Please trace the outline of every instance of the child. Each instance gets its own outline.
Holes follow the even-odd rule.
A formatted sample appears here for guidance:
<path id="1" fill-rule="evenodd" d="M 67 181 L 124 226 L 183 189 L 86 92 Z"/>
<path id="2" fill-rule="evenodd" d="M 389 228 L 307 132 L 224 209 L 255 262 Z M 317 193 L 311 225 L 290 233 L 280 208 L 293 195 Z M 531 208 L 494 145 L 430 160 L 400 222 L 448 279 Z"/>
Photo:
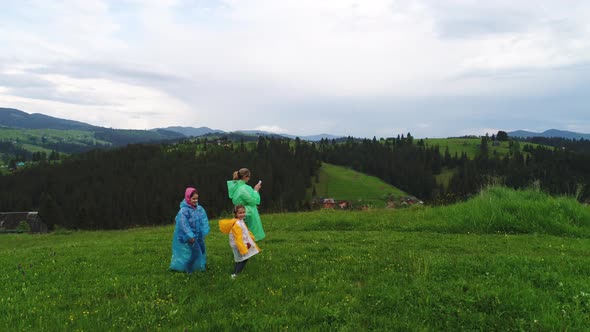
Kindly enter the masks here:
<path id="1" fill-rule="evenodd" d="M 196 270 L 205 271 L 206 267 L 206 251 L 204 239 L 209 232 L 209 221 L 206 212 L 203 207 L 198 204 L 199 193 L 195 188 L 190 187 L 185 189 L 185 199 L 181 201 L 179 210 L 176 217 L 176 224 L 173 237 L 172 246 L 172 256 L 170 266 L 170 270 L 191 273 Z"/>
<path id="2" fill-rule="evenodd" d="M 235 264 L 234 268 L 234 272 L 230 277 L 235 278 L 243 270 L 249 258 L 259 253 L 260 250 L 254 241 L 254 237 L 247 227 L 244 221 L 246 210 L 243 205 L 236 205 L 234 208 L 234 215 L 235 219 L 224 219 L 219 221 L 220 231 L 229 235 L 229 244 L 233 251 Z"/>

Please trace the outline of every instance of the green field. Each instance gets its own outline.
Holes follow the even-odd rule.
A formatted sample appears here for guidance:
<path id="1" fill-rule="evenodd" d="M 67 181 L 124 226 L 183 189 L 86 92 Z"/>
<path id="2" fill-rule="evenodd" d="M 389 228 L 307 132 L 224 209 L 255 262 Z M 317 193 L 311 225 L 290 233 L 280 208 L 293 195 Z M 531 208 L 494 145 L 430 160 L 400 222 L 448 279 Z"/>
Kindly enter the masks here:
<path id="1" fill-rule="evenodd" d="M 590 209 L 569 198 L 552 198 L 538 192 L 491 188 L 468 202 L 447 207 L 353 211 L 324 210 L 316 212 L 262 215 L 268 238 L 259 243 L 264 252 L 250 260 L 243 274 L 231 280 L 232 255 L 225 236 L 218 230 L 215 219 L 211 221 L 212 230 L 207 240 L 209 271 L 190 275 L 168 272 L 173 226 L 134 229 L 125 231 L 80 232 L 41 235 L 3 234 L 0 243 L 0 279 L 3 288 L 0 297 L 0 328 L 5 331 L 108 331 L 131 330 L 166 331 L 283 330 L 306 331 L 333 330 L 348 331 L 371 330 L 585 331 L 590 324 Z"/>
<path id="2" fill-rule="evenodd" d="M 386 203 L 385 198 L 387 194 L 393 194 L 397 196 L 406 196 L 407 194 L 375 177 L 366 175 L 348 168 L 326 163 L 322 163 L 318 176 L 319 182 L 312 183 L 316 190 L 316 197 L 333 198 L 337 200 L 348 200 L 354 203 L 360 201 L 378 207 L 384 207 Z"/>

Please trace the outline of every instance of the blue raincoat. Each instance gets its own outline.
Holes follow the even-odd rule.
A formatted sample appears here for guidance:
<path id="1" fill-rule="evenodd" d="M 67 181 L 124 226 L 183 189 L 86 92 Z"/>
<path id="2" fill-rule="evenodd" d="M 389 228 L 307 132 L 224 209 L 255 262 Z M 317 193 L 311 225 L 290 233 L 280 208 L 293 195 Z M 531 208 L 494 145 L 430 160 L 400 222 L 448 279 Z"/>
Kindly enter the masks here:
<path id="1" fill-rule="evenodd" d="M 206 267 L 206 251 L 204 239 L 210 230 L 208 218 L 205 210 L 199 205 L 193 207 L 184 200 L 180 204 L 180 209 L 176 217 L 176 224 L 172 244 L 172 256 L 170 266 L 170 270 L 183 271 L 191 274 L 194 270 L 205 271 Z M 192 238 L 196 239 L 192 245 L 188 241 Z"/>

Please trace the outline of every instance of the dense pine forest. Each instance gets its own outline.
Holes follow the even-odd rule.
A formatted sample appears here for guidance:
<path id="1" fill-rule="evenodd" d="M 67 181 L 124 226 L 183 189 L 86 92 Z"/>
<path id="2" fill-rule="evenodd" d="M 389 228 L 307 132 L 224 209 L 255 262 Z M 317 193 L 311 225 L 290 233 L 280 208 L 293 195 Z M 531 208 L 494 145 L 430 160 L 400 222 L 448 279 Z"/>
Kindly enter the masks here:
<path id="1" fill-rule="evenodd" d="M 35 166 L 25 168 L 0 177 L 0 211 L 21 211 L 38 210 L 46 222 L 52 225 L 83 229 L 117 229 L 143 225 L 170 224 L 176 212 L 186 186 L 196 186 L 200 193 L 200 204 L 204 206 L 212 218 L 224 215 L 231 209 L 231 203 L 227 196 L 226 182 L 237 168 L 248 167 L 253 172 L 253 181 L 263 180 L 261 212 L 308 210 L 311 206 L 305 190 L 312 187 L 322 161 L 351 168 L 376 177 L 431 204 L 447 204 L 468 198 L 489 184 L 499 184 L 514 188 L 536 187 L 551 194 L 572 196 L 583 202 L 590 201 L 590 154 L 576 152 L 562 147 L 533 146 L 523 142 L 509 141 L 510 153 L 500 156 L 489 152 L 495 137 L 482 136 L 476 158 L 468 158 L 465 153 L 451 155 L 448 150 L 441 152 L 438 146 L 426 146 L 423 140 L 414 140 L 410 133 L 396 138 L 380 139 L 355 139 L 351 137 L 338 141 L 325 139 L 316 143 L 272 137 L 258 137 L 257 141 L 233 140 L 226 138 L 206 138 L 159 144 L 138 144 L 116 149 L 100 149 L 70 156 L 56 163 L 57 156 L 39 159 Z M 444 171 L 452 173 L 447 186 L 438 182 L 436 177 Z"/>
<path id="2" fill-rule="evenodd" d="M 509 154 L 501 158 L 497 156 L 489 154 L 488 149 L 489 140 L 483 136 L 479 155 L 473 159 L 462 158 L 457 161 L 455 157 L 449 160 L 459 166 L 454 174 L 447 189 L 447 195 L 453 195 L 457 197 L 463 197 L 471 195 L 480 190 L 482 186 L 489 184 L 501 184 L 513 188 L 522 188 L 534 186 L 546 192 L 556 195 L 568 195 L 574 197 L 583 202 L 588 202 L 590 198 L 590 154 L 580 153 L 559 147 L 554 148 L 543 146 L 533 147 L 527 143 L 521 149 L 518 141 L 511 141 L 511 150 Z"/>
<path id="3" fill-rule="evenodd" d="M 570 195 L 581 201 L 590 201 L 590 154 L 576 152 L 561 147 L 555 148 L 525 144 L 522 148 L 519 142 L 510 140 L 510 153 L 502 157 L 489 152 L 493 142 L 492 138 L 485 136 L 481 138 L 480 150 L 476 158 L 470 159 L 465 154 L 451 155 L 448 150 L 441 153 L 438 147 L 426 147 L 421 139 L 417 141 L 409 133 L 395 138 L 377 140 L 376 138 L 359 140 L 350 137 L 341 142 L 322 140 L 319 144 L 319 150 L 324 161 L 350 167 L 356 170 L 378 177 L 382 180 L 432 203 L 450 203 L 467 198 L 478 192 L 484 186 L 490 184 L 499 184 L 514 188 L 521 188 L 536 186 L 549 193 L 559 195 Z M 444 169 L 454 170 L 449 185 L 445 188 L 434 179 Z"/>
<path id="4" fill-rule="evenodd" d="M 227 193 L 226 181 L 231 179 L 233 171 L 246 166 L 252 171 L 254 179 L 264 179 L 260 210 L 265 211 L 296 211 L 306 206 L 305 192 L 321 164 L 313 145 L 261 137 L 252 151 L 243 144 L 220 144 L 207 142 L 148 145 L 130 145 L 125 148 L 109 150 L 95 150 L 67 158 L 59 164 L 40 163 L 35 167 L 19 170 L 12 175 L 0 176 L 0 211 L 24 211 L 37 210 L 48 224 L 83 229 L 118 229 L 141 225 L 171 224 L 186 187 L 194 186 L 200 191 L 200 202 L 212 218 L 232 209 Z"/>
<path id="5" fill-rule="evenodd" d="M 414 144 L 412 136 L 404 137 L 403 135 L 397 139 L 378 140 L 375 138 L 371 139 L 356 140 L 350 137 L 341 143 L 335 141 L 321 140 L 318 148 L 324 161 L 335 164 L 350 167 L 357 171 L 378 177 L 384 181 L 393 185 L 406 192 L 411 193 L 425 200 L 430 200 L 439 195 L 443 188 L 436 184 L 434 175 L 440 173 L 442 166 L 442 158 L 438 148 L 428 148 Z"/>
<path id="6" fill-rule="evenodd" d="M 582 139 L 570 139 L 555 137 L 529 137 L 525 138 L 518 138 L 519 141 L 544 145 L 560 148 L 564 148 L 568 150 L 580 153 L 590 153 L 590 140 L 581 138 Z"/>

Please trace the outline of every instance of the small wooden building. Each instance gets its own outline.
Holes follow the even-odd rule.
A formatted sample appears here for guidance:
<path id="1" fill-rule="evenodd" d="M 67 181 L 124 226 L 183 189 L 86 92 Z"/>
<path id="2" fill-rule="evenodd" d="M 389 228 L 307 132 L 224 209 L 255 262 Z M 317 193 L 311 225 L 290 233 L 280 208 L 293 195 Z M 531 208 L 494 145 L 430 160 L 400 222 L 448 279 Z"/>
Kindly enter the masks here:
<path id="1" fill-rule="evenodd" d="M 48 226 L 42 221 L 37 212 L 0 212 L 0 233 L 10 233 L 19 231 L 19 226 L 23 221 L 27 223 L 29 227 L 31 233 L 48 233 Z"/>
<path id="2" fill-rule="evenodd" d="M 324 208 L 334 208 L 335 206 L 335 200 L 332 198 L 324 198 L 322 202 L 323 209 Z"/>

